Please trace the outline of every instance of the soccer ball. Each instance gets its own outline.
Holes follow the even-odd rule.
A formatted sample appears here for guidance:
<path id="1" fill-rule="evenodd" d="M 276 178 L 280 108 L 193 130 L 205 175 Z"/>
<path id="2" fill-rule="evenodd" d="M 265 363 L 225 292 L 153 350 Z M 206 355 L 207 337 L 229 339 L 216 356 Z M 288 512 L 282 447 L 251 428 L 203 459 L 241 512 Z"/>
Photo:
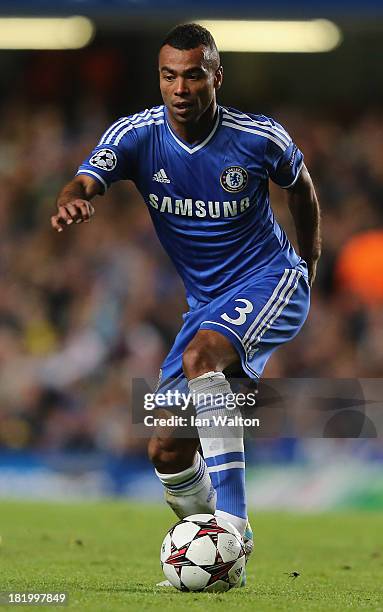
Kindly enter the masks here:
<path id="1" fill-rule="evenodd" d="M 192 591 L 223 592 L 239 585 L 246 562 L 245 552 L 241 536 L 235 527 L 225 520 L 210 514 L 195 514 L 185 518 L 172 527 L 166 535 L 161 548 L 161 563 L 164 574 L 173 586 L 182 591 Z"/>

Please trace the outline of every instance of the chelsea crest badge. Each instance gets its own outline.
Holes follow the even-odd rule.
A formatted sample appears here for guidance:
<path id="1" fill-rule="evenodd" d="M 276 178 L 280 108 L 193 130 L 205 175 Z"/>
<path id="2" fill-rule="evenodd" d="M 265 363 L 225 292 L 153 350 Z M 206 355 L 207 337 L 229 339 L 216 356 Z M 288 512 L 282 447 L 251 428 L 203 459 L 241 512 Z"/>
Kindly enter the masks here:
<path id="1" fill-rule="evenodd" d="M 247 171 L 243 168 L 239 166 L 230 166 L 223 171 L 220 178 L 220 182 L 222 187 L 227 191 L 232 193 L 240 191 L 244 189 L 247 184 L 248 180 L 248 175 Z"/>

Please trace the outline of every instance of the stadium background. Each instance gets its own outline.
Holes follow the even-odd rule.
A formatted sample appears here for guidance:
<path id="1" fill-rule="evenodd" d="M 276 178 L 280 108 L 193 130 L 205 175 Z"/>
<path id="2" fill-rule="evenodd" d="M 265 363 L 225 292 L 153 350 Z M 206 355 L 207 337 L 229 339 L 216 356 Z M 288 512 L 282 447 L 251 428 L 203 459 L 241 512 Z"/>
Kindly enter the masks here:
<path id="1" fill-rule="evenodd" d="M 94 15 L 98 33 L 89 47 L 78 51 L 0 51 L 1 120 L 0 125 L 0 268 L 0 494 L 1 498 L 85 499 L 116 495 L 158 501 L 163 493 L 146 458 L 146 442 L 134 436 L 130 426 L 130 381 L 136 377 L 154 377 L 179 327 L 185 306 L 181 283 L 154 235 L 146 208 L 131 184 L 117 184 L 96 205 L 96 215 L 91 224 L 72 228 L 59 237 L 49 227 L 55 196 L 113 119 L 161 103 L 157 82 L 156 55 L 162 36 L 174 23 L 197 17 L 195 8 L 170 19 L 171 2 L 140 17 L 138 3 L 131 12 L 120 3 L 81 3 L 81 14 Z M 318 191 L 323 213 L 323 249 L 309 320 L 295 341 L 272 356 L 264 377 L 381 378 L 383 371 L 383 232 L 382 221 L 383 173 L 383 81 L 379 78 L 383 48 L 382 21 L 376 18 L 374 3 L 349 4 L 323 2 L 306 6 L 306 16 L 332 17 L 344 32 L 341 47 L 327 54 L 222 54 L 226 80 L 219 101 L 242 109 L 272 115 L 288 128 L 303 151 Z M 248 499 L 253 508 L 329 509 L 342 507 L 383 508 L 383 445 L 380 439 L 318 439 L 263 439 L 248 444 Z M 272 205 L 293 242 L 294 232 L 282 192 L 272 188 Z M 265 16 L 265 11 L 240 1 L 235 16 Z M 25 3 L 0 4 L 2 14 L 25 13 Z M 278 2 L 268 4 L 268 18 L 286 17 Z M 223 1 L 218 13 L 234 18 L 233 9 Z M 301 13 L 301 4 L 289 4 L 289 17 Z M 80 4 L 64 1 L 59 9 L 66 12 Z M 35 2 L 33 8 L 48 11 L 48 3 Z M 207 12 L 214 14 L 214 1 Z"/>

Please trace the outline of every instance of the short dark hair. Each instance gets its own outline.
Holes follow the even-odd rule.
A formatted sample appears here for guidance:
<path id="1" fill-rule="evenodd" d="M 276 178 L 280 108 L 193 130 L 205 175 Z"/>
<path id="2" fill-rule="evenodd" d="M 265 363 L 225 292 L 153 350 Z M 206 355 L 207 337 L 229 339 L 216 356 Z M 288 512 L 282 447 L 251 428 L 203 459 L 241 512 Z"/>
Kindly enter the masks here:
<path id="1" fill-rule="evenodd" d="M 202 45 L 210 51 L 208 60 L 217 70 L 220 65 L 220 56 L 216 44 L 212 35 L 207 29 L 200 25 L 195 23 L 188 23 L 178 25 L 171 30 L 166 36 L 161 45 L 161 49 L 165 44 L 180 50 L 188 50 L 196 48 Z"/>

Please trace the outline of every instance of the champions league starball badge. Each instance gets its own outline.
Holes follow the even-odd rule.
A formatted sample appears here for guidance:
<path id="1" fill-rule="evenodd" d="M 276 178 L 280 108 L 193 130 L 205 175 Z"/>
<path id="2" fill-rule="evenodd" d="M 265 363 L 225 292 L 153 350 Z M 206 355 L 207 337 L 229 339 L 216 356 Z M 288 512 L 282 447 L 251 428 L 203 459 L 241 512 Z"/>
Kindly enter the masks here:
<path id="1" fill-rule="evenodd" d="M 239 166 L 230 166 L 223 171 L 220 178 L 220 182 L 222 187 L 227 191 L 232 193 L 240 191 L 244 189 L 247 184 L 248 180 L 248 175 L 247 171 L 243 168 Z"/>
<path id="2" fill-rule="evenodd" d="M 93 166 L 100 169 L 108 171 L 112 171 L 116 167 L 117 163 L 117 158 L 113 150 L 105 148 L 104 149 L 98 150 L 91 158 L 89 163 Z"/>

